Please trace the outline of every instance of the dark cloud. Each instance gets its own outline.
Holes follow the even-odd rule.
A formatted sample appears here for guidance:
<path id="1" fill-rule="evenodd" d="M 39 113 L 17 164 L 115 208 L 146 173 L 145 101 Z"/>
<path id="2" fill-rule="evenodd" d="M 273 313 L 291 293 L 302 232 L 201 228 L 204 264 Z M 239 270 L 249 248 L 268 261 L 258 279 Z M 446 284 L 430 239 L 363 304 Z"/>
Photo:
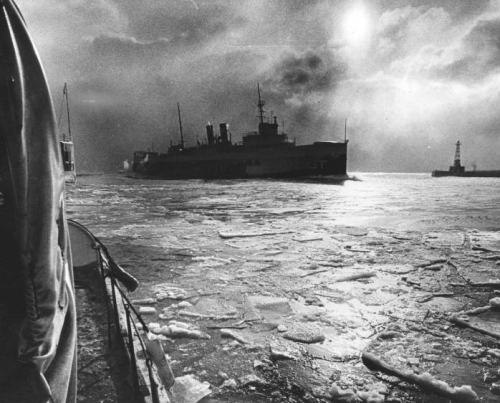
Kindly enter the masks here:
<path id="1" fill-rule="evenodd" d="M 455 80 L 483 80 L 493 73 L 500 71 L 500 19 L 492 19 L 490 20 L 479 20 L 473 28 L 464 37 L 461 43 L 460 53 L 458 59 L 440 68 L 437 72 L 438 77 L 449 78 Z"/>
<path id="2" fill-rule="evenodd" d="M 380 0 L 380 4 L 383 9 L 389 9 L 403 8 L 407 6 L 426 9 L 433 8 L 442 8 L 445 10 L 457 20 L 468 19 L 482 14 L 491 4 L 490 0 L 476 0 L 472 1 L 468 0 Z"/>
<path id="3" fill-rule="evenodd" d="M 207 1 L 195 2 L 186 1 L 182 2 L 175 2 L 146 4 L 142 7 L 134 2 L 127 2 L 117 3 L 120 8 L 128 18 L 128 34 L 144 41 L 153 41 L 163 37 L 175 43 L 186 45 L 204 43 L 228 31 L 234 25 L 245 25 L 245 19 L 242 15 L 238 15 L 234 9 L 221 2 L 213 1 Z"/>
<path id="4" fill-rule="evenodd" d="M 382 15 L 379 21 L 376 49 L 382 63 L 387 63 L 387 61 L 396 61 L 408 56 L 412 57 L 424 48 L 428 48 L 432 46 L 446 46 L 450 39 L 451 35 L 452 20 L 448 12 L 444 8 L 427 7 L 423 6 L 415 7 L 408 6 L 387 11 Z"/>
<path id="5" fill-rule="evenodd" d="M 334 117 L 332 118 L 330 98 L 341 81 L 346 78 L 346 66 L 335 48 L 324 47 L 318 49 L 293 52 L 285 52 L 265 73 L 260 79 L 262 95 L 266 101 L 266 111 L 278 116 L 278 123 L 284 125 L 286 132 L 300 144 L 320 140 L 332 140 L 333 127 L 338 123 Z M 336 139 L 343 137 L 339 133 Z M 338 120 L 343 118 L 337 116 Z"/>
<path id="6" fill-rule="evenodd" d="M 338 82 L 345 77 L 345 67 L 341 61 L 336 59 L 333 54 L 326 52 L 322 54 L 312 51 L 308 51 L 298 55 L 288 55 L 281 60 L 274 71 L 275 77 L 275 81 L 279 82 L 281 90 L 287 95 L 299 93 L 327 92 L 332 90 Z"/>

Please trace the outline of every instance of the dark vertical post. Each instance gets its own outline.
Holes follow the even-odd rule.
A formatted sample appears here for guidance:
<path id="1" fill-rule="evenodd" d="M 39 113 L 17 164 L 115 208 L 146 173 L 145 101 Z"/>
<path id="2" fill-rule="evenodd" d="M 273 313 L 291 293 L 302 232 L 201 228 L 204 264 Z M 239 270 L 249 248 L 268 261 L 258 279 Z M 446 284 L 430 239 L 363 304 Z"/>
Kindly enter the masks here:
<path id="1" fill-rule="evenodd" d="M 344 141 L 346 144 L 347 140 L 347 118 L 345 118 L 345 124 L 344 137 Z"/>
<path id="2" fill-rule="evenodd" d="M 182 127 L 181 116 L 180 111 L 180 107 L 179 103 L 177 103 L 178 109 L 178 114 L 180 130 L 181 142 L 181 147 L 184 148 L 184 143 Z"/>
<path id="3" fill-rule="evenodd" d="M 134 389 L 137 394 L 140 392 L 139 387 L 139 382 L 137 372 L 137 366 L 135 353 L 133 336 L 132 331 L 130 314 L 129 305 L 124 303 L 123 305 L 126 313 L 127 328 L 128 336 L 129 354 L 131 358 L 132 376 L 134 385 Z"/>
<path id="4" fill-rule="evenodd" d="M 64 85 L 63 93 L 65 96 L 67 113 L 68 125 L 68 140 L 71 141 L 72 141 L 71 127 L 70 120 L 69 101 L 69 96 L 66 82 Z"/>

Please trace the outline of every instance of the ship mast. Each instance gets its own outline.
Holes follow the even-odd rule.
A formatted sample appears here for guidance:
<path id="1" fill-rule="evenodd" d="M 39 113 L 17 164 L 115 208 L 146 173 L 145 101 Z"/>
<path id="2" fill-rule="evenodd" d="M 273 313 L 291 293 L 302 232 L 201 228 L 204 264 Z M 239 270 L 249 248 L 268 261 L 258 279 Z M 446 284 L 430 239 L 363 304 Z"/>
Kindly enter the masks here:
<path id="1" fill-rule="evenodd" d="M 264 111 L 263 108 L 264 104 L 265 106 L 265 101 L 261 99 L 260 88 L 259 83 L 257 83 L 258 85 L 258 98 L 259 100 L 257 105 L 258 107 L 259 113 L 260 123 L 264 123 L 263 118 Z"/>
<path id="2" fill-rule="evenodd" d="M 72 141 L 71 127 L 70 120 L 69 101 L 68 97 L 69 97 L 67 88 L 67 84 L 65 82 L 63 90 L 63 94 L 65 98 L 66 102 L 67 117 L 68 123 L 68 141 Z M 66 141 L 65 137 L 62 141 Z"/>
<path id="3" fill-rule="evenodd" d="M 346 144 L 347 140 L 347 118 L 345 118 L 345 124 L 344 137 L 344 141 Z"/>
<path id="4" fill-rule="evenodd" d="M 184 148 L 184 143 L 182 127 L 181 116 L 180 111 L 180 107 L 179 103 L 177 103 L 178 109 L 178 114 L 180 130 L 181 142 L 181 147 Z"/>

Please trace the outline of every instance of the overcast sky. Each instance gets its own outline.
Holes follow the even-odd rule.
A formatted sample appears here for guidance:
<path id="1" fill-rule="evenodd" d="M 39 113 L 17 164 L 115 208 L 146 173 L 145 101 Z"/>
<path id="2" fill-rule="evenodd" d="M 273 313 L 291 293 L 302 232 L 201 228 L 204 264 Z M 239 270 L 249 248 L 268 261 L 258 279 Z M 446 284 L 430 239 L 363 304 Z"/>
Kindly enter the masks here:
<path id="1" fill-rule="evenodd" d="M 342 140 L 347 119 L 349 146 L 348 171 L 430 172 L 434 168 L 446 169 L 452 162 L 456 140 L 462 140 L 462 163 L 469 168 L 500 168 L 500 0 L 190 0 L 17 0 L 40 55 L 50 84 L 57 117 L 60 113 L 63 84 L 68 82 L 73 133 L 79 170 L 117 170 L 126 158 L 131 159 L 134 150 L 166 151 L 170 141 L 179 141 L 176 103 L 180 103 L 185 137 L 188 145 L 205 138 L 205 124 L 228 122 L 233 141 L 240 139 L 243 132 L 257 129 L 257 87 L 259 81 L 268 113 L 275 113 L 289 136 L 301 144 L 317 140 Z"/>

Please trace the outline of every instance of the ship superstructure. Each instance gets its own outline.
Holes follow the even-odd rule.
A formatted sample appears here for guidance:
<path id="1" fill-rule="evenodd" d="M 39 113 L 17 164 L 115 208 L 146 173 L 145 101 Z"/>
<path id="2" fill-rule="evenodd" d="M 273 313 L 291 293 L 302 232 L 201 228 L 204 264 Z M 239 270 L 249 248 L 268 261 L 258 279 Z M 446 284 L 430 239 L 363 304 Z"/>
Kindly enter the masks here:
<path id="1" fill-rule="evenodd" d="M 261 97 L 259 85 L 257 86 L 259 119 L 258 130 L 244 134 L 241 144 L 233 144 L 227 123 L 220 123 L 218 135 L 211 124 L 206 125 L 206 140 L 198 143 L 196 147 L 185 147 L 183 139 L 179 105 L 178 109 L 181 134 L 181 144 L 170 146 L 167 153 L 159 153 L 151 151 L 138 151 L 134 152 L 133 169 L 137 174 L 168 179 L 190 179 L 272 177 L 292 177 L 324 175 L 346 175 L 347 147 L 348 141 L 321 141 L 306 145 L 297 146 L 283 131 L 280 134 L 276 116 L 272 116 L 270 121 L 265 120 L 264 101 Z"/>

